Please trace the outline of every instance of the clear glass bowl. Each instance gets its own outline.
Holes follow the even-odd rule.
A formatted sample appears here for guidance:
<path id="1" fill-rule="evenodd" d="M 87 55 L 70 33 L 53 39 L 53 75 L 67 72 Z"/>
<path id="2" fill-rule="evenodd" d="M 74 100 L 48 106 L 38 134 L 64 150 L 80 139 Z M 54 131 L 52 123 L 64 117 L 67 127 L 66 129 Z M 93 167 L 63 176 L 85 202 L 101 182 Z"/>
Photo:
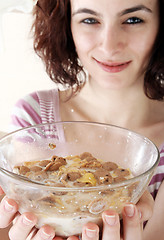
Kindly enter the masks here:
<path id="1" fill-rule="evenodd" d="M 15 199 L 19 203 L 21 213 L 31 211 L 37 215 L 39 220 L 37 227 L 47 224 L 51 225 L 56 230 L 56 235 L 64 237 L 81 234 L 82 226 L 87 222 L 91 221 L 96 223 L 101 227 L 102 222 L 101 215 L 104 210 L 111 208 L 115 210 L 121 215 L 122 208 L 126 202 L 130 202 L 137 203 L 137 202 L 147 187 L 159 162 L 159 152 L 156 146 L 147 138 L 126 129 L 111 125 L 88 122 L 59 122 L 55 123 L 38 125 L 22 129 L 9 134 L 0 140 L 0 178 L 0 184 L 8 197 Z M 104 185 L 92 186 L 73 186 L 69 187 L 49 186 L 45 183 L 29 181 L 29 180 L 13 173 L 13 169 L 15 165 L 23 164 L 23 162 L 49 159 L 54 155 L 63 157 L 83 154 L 83 152 L 89 152 L 95 157 L 103 162 L 113 162 L 125 169 L 130 169 L 133 176 L 131 179 Z"/>

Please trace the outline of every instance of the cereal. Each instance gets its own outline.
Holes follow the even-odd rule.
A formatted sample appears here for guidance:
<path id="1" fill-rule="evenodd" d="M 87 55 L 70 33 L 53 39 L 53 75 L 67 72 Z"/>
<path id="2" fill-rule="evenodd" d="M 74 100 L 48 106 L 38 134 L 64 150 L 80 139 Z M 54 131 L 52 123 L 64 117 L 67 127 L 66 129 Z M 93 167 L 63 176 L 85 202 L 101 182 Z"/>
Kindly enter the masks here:
<path id="1" fill-rule="evenodd" d="M 43 160 L 39 162 L 39 166 L 44 167 L 45 167 L 52 161 L 48 160 Z"/>
<path id="2" fill-rule="evenodd" d="M 113 162 L 102 162 L 102 160 L 95 158 L 91 153 L 85 152 L 79 155 L 63 157 L 58 156 L 54 155 L 50 159 L 46 159 L 38 161 L 24 162 L 23 166 L 15 166 L 14 170 L 19 174 L 31 179 L 39 181 L 45 184 L 45 179 L 47 185 L 62 184 L 65 186 L 72 187 L 78 186 L 79 187 L 88 187 L 93 186 L 106 185 L 123 181 L 132 177 L 130 171 L 119 166 Z"/>
<path id="3" fill-rule="evenodd" d="M 113 179 L 110 173 L 108 173 L 110 172 L 106 170 L 102 168 L 103 169 L 99 169 L 94 172 L 94 174 L 99 184 L 111 184 L 113 181 Z"/>
<path id="4" fill-rule="evenodd" d="M 91 173 L 86 173 L 79 179 L 76 180 L 79 182 L 85 183 L 89 183 L 93 186 L 96 186 L 97 182 L 93 174 Z"/>
<path id="5" fill-rule="evenodd" d="M 34 166 L 30 168 L 30 171 L 33 172 L 38 172 L 42 171 L 42 168 L 38 166 Z"/>
<path id="6" fill-rule="evenodd" d="M 80 172 L 69 172 L 67 175 L 68 180 L 70 181 L 74 181 L 83 176 L 81 174 Z M 65 180 L 66 180 L 66 179 L 65 178 Z"/>
<path id="7" fill-rule="evenodd" d="M 104 162 L 102 165 L 103 168 L 109 171 L 111 171 L 118 168 L 118 165 L 116 163 L 110 162 Z"/>
<path id="8" fill-rule="evenodd" d="M 94 200 L 89 204 L 88 208 L 90 213 L 95 214 L 101 213 L 105 208 L 106 206 L 106 202 L 102 199 L 96 199 L 98 200 Z"/>
<path id="9" fill-rule="evenodd" d="M 24 166 L 20 166 L 18 169 L 20 174 L 22 175 L 26 175 L 26 173 L 30 172 L 30 169 L 28 167 Z"/>
<path id="10" fill-rule="evenodd" d="M 87 152 L 82 153 L 80 156 L 79 156 L 81 160 L 86 159 L 88 157 L 92 157 L 92 154 Z"/>
<path id="11" fill-rule="evenodd" d="M 128 187 L 115 187 L 112 189 L 109 185 L 115 183 L 119 183 L 133 177 L 129 169 L 125 169 L 113 162 L 106 162 L 93 156 L 91 153 L 85 152 L 81 154 L 73 156 L 67 156 L 63 157 L 54 155 L 49 159 L 25 162 L 22 165 L 14 167 L 14 172 L 28 178 L 41 183 L 48 187 L 54 187 L 52 191 L 46 190 L 43 196 L 40 191 L 36 191 L 36 195 L 28 193 L 26 198 L 30 202 L 26 205 L 32 206 L 35 209 L 40 209 L 42 218 L 44 224 L 49 224 L 54 226 L 56 232 L 61 234 L 61 229 L 58 225 L 58 221 L 72 221 L 73 226 L 76 226 L 75 232 L 81 230 L 77 230 L 79 225 L 77 224 L 84 222 L 92 221 L 98 224 L 101 219 L 101 214 L 104 210 L 113 209 L 120 214 L 125 202 L 129 202 L 131 199 L 131 195 L 137 186 L 133 184 Z M 69 233 L 62 232 L 63 236 L 68 236 Z M 102 187 L 97 191 L 97 187 Z M 75 217 L 71 217 L 73 213 Z"/>
<path id="12" fill-rule="evenodd" d="M 122 177 L 126 177 L 130 175 L 130 174 L 129 170 L 121 168 L 116 168 L 118 169 L 115 169 L 113 173 L 117 175 L 115 176 Z"/>
<path id="13" fill-rule="evenodd" d="M 52 150 L 56 148 L 56 145 L 52 143 L 49 143 L 50 150 L 51 148 Z"/>

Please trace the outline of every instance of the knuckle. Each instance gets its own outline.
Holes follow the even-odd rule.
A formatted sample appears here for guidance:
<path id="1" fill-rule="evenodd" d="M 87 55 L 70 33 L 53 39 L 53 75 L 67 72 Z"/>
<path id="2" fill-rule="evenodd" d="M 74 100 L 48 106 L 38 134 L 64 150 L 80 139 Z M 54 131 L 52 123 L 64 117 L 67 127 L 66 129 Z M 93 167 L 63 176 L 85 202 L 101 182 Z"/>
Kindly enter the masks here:
<path id="1" fill-rule="evenodd" d="M 4 218 L 4 214 L 1 214 L 0 212 L 0 228 L 5 228 L 9 226 L 11 222 L 9 219 L 5 217 L 5 220 Z"/>
<path id="2" fill-rule="evenodd" d="M 10 229 L 9 233 L 8 236 L 9 234 L 9 239 L 12 240 L 18 240 L 18 235 L 17 237 L 15 233 L 14 235 L 14 231 L 13 233 L 12 229 Z"/>

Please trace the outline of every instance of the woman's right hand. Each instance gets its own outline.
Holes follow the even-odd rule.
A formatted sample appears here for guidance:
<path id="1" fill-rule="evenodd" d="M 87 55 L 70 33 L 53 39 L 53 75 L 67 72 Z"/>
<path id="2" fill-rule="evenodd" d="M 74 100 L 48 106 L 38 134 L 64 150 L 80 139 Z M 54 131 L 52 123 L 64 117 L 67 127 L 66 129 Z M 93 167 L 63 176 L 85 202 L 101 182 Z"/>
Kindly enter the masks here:
<path id="1" fill-rule="evenodd" d="M 0 228 L 5 228 L 11 224 L 13 221 L 14 223 L 12 227 L 11 227 L 9 232 L 9 236 L 11 240 L 20 240 L 24 239 L 29 240 L 40 240 L 44 239 L 50 240 L 54 239 L 55 234 L 54 230 L 50 227 L 48 226 L 44 226 L 38 230 L 34 227 L 37 222 L 37 217 L 32 213 L 28 213 L 28 212 L 21 215 L 18 212 L 18 207 L 17 203 L 13 200 L 8 198 L 5 196 L 2 200 L 0 204 Z M 3 191 L 0 187 L 0 192 L 2 195 Z M 61 238 L 55 238 L 55 240 L 61 240 Z"/>
<path id="2" fill-rule="evenodd" d="M 0 228 L 4 228 L 8 227 L 15 217 L 16 214 L 18 210 L 18 206 L 16 202 L 14 200 L 10 199 L 9 199 L 5 196 L 3 197 L 4 193 L 3 189 L 0 186 L 0 198 L 2 198 L 3 196 L 2 202 L 1 200 L 0 207 Z"/>
<path id="3" fill-rule="evenodd" d="M 10 199 L 9 199 L 5 196 L 2 200 L 0 206 L 0 228 L 5 228 L 9 226 L 12 221 L 13 221 L 17 214 L 18 210 L 18 206 L 16 202 L 14 200 Z M 0 191 L 2 192 L 1 189 Z"/>

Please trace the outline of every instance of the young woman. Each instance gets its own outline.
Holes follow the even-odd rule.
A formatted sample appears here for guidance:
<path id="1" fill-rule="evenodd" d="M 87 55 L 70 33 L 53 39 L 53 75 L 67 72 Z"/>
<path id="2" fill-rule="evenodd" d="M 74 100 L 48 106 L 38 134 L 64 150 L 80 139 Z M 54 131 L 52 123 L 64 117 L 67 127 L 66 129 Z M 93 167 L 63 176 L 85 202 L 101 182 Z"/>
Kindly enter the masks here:
<path id="1" fill-rule="evenodd" d="M 33 93 L 20 100 L 16 105 L 13 111 L 11 130 L 39 123 L 63 120 L 78 121 L 76 120 L 101 122 L 116 125 L 130 129 L 148 137 L 159 147 L 161 156 L 159 166 L 148 188 L 155 201 L 152 217 L 150 218 L 153 202 L 147 191 L 136 206 L 129 204 L 123 209 L 124 235 L 121 239 L 118 215 L 111 210 L 105 211 L 102 215 L 104 225 L 102 235 L 102 240 L 136 240 L 146 240 L 163 239 L 164 229 L 161 224 L 164 220 L 164 207 L 162 203 L 164 196 L 164 105 L 163 101 L 164 91 L 164 28 L 164 0 L 69 0 L 39 0 L 34 11 L 34 48 L 45 64 L 47 72 L 53 81 L 64 86 L 65 90 L 58 90 L 42 91 Z M 45 226 L 38 230 L 33 228 L 37 220 L 33 213 L 26 213 L 14 219 L 14 223 L 9 233 L 11 239 L 31 239 L 35 240 L 48 239 L 53 239 L 55 233 L 49 226 Z M 19 208 L 13 200 L 4 198 L 0 206 L 1 228 L 6 227 L 14 218 Z M 98 226 L 89 222 L 83 229 L 82 240 L 99 240 Z M 150 219 L 142 232 L 141 222 Z M 76 237 L 70 237 L 69 240 L 79 239 Z M 55 236 L 56 240 L 62 239 Z"/>

